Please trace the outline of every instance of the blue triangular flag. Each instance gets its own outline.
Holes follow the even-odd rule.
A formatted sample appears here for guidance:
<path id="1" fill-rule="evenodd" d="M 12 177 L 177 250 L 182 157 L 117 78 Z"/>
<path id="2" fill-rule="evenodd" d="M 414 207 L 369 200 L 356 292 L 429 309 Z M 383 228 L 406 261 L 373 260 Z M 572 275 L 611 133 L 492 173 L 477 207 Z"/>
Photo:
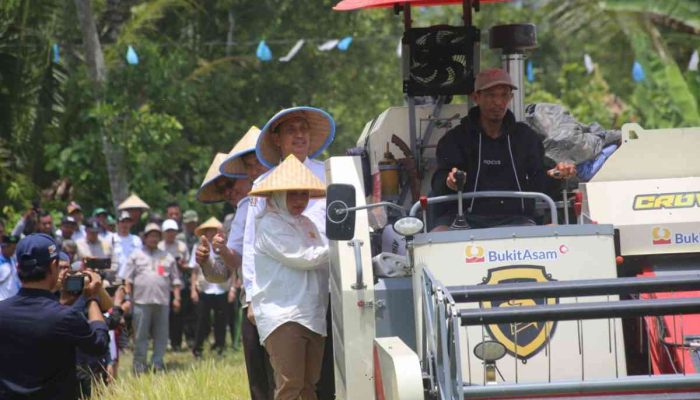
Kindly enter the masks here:
<path id="1" fill-rule="evenodd" d="M 60 59 L 59 47 L 58 44 L 54 43 L 52 46 L 52 50 L 53 56 L 52 61 L 55 63 L 59 63 Z"/>
<path id="2" fill-rule="evenodd" d="M 351 36 L 347 36 L 343 38 L 342 38 L 337 45 L 337 48 L 341 51 L 347 51 L 352 42 L 353 38 Z"/>
<path id="3" fill-rule="evenodd" d="M 127 63 L 131 65 L 138 65 L 139 63 L 139 58 L 136 52 L 133 47 L 129 45 L 127 50 L 126 59 Z"/>
<path id="4" fill-rule="evenodd" d="M 527 67 L 526 66 L 527 74 L 527 78 L 529 82 L 531 82 L 535 80 L 535 75 L 532 62 L 531 60 L 528 60 Z"/>
<path id="5" fill-rule="evenodd" d="M 645 73 L 643 68 L 641 64 L 637 61 L 635 61 L 632 70 L 632 76 L 635 82 L 640 82 L 645 80 Z"/>
<path id="6" fill-rule="evenodd" d="M 266 62 L 272 60 L 272 53 L 270 49 L 267 45 L 264 40 L 261 40 L 257 48 L 256 53 L 257 58 L 264 62 Z"/>

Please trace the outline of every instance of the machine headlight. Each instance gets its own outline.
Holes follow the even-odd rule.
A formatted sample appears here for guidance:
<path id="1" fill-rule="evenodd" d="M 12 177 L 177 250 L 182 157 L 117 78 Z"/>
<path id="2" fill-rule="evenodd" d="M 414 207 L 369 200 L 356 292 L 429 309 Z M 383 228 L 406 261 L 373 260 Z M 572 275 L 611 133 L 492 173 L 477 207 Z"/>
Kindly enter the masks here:
<path id="1" fill-rule="evenodd" d="M 474 351 L 475 356 L 480 359 L 486 362 L 493 362 L 505 356 L 506 352 L 505 346 L 498 342 L 489 340 L 488 341 L 484 341 L 475 346 Z"/>
<path id="2" fill-rule="evenodd" d="M 419 218 L 413 217 L 405 217 L 396 221 L 393 226 L 395 232 L 403 236 L 413 236 L 422 231 L 424 226 L 423 222 Z"/>

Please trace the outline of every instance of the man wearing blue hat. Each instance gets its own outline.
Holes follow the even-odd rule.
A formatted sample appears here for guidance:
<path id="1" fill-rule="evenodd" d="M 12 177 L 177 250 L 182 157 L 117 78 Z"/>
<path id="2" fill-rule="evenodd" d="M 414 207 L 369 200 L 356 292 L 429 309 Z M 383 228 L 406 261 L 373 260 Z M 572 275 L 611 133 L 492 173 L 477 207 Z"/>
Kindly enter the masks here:
<path id="1" fill-rule="evenodd" d="M 75 399 L 79 396 L 76 374 L 76 348 L 80 349 L 86 353 L 97 355 L 107 351 L 109 342 L 108 332 L 95 296 L 101 285 L 100 275 L 86 271 L 87 280 L 82 295 L 77 298 L 62 290 L 60 303 L 51 292 L 59 279 L 58 247 L 54 239 L 42 232 L 26 236 L 18 243 L 16 253 L 18 274 L 22 287 L 17 295 L 0 303 L 0 321 L 13 321 L 0 324 L 0 399 Z M 61 305 L 75 300 L 72 306 Z M 86 309 L 88 318 L 83 315 Z"/>

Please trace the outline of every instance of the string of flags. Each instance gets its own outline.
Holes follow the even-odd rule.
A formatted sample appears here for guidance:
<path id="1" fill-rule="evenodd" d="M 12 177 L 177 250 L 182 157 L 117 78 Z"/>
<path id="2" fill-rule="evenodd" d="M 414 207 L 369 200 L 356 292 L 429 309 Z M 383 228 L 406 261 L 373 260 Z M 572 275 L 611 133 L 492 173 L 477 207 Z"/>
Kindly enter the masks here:
<path id="1" fill-rule="evenodd" d="M 332 39 L 324 41 L 316 47 L 317 51 L 328 52 L 336 49 L 342 52 L 347 52 L 353 42 L 353 36 L 346 36 L 339 39 Z M 258 59 L 264 62 L 269 62 L 273 60 L 273 52 L 264 38 L 258 42 L 255 54 Z M 300 51 L 306 44 L 306 39 L 298 39 L 284 56 L 279 58 L 278 61 L 284 63 L 290 62 Z M 631 74 L 634 81 L 638 83 L 644 81 L 646 77 L 645 71 L 642 65 L 636 59 L 632 66 Z M 129 44 L 125 56 L 126 62 L 130 65 L 138 65 L 140 61 L 138 54 L 133 45 Z M 700 57 L 698 50 L 694 50 L 688 62 L 687 70 L 697 72 L 700 68 Z M 51 47 L 51 62 L 58 64 L 61 60 L 61 51 L 59 43 L 53 43 Z M 596 67 L 590 55 L 586 53 L 583 57 L 583 63 L 587 73 L 589 74 L 593 73 Z M 535 70 L 532 60 L 528 60 L 526 67 L 526 73 L 527 79 L 531 82 L 535 80 Z M 395 51 L 398 58 L 402 56 L 403 45 L 400 38 Z M 286 39 L 285 41 L 277 41 L 277 43 L 287 43 Z"/>

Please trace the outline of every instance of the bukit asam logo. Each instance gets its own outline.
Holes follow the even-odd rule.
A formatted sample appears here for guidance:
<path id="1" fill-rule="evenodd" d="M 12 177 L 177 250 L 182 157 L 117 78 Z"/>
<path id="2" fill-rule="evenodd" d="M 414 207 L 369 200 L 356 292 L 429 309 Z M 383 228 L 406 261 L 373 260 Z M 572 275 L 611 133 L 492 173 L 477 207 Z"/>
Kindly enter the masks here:
<path id="1" fill-rule="evenodd" d="M 563 244 L 555 249 L 542 250 L 526 249 L 492 250 L 486 251 L 482 246 L 474 245 L 468 245 L 465 247 L 466 263 L 499 262 L 513 262 L 532 261 L 555 260 L 559 257 L 569 252 L 569 247 Z"/>
<path id="2" fill-rule="evenodd" d="M 651 233 L 653 245 L 666 245 L 670 244 L 681 245 L 695 245 L 700 244 L 700 232 L 680 232 L 672 233 L 670 229 L 663 227 L 654 227 Z"/>
<path id="3" fill-rule="evenodd" d="M 476 246 L 468 245 L 465 249 L 466 259 L 466 263 L 477 263 L 484 262 L 484 248 L 480 246 Z"/>
<path id="4" fill-rule="evenodd" d="M 653 245 L 665 245 L 671 243 L 671 231 L 667 228 L 659 227 L 655 227 L 652 231 L 652 241 Z"/>

